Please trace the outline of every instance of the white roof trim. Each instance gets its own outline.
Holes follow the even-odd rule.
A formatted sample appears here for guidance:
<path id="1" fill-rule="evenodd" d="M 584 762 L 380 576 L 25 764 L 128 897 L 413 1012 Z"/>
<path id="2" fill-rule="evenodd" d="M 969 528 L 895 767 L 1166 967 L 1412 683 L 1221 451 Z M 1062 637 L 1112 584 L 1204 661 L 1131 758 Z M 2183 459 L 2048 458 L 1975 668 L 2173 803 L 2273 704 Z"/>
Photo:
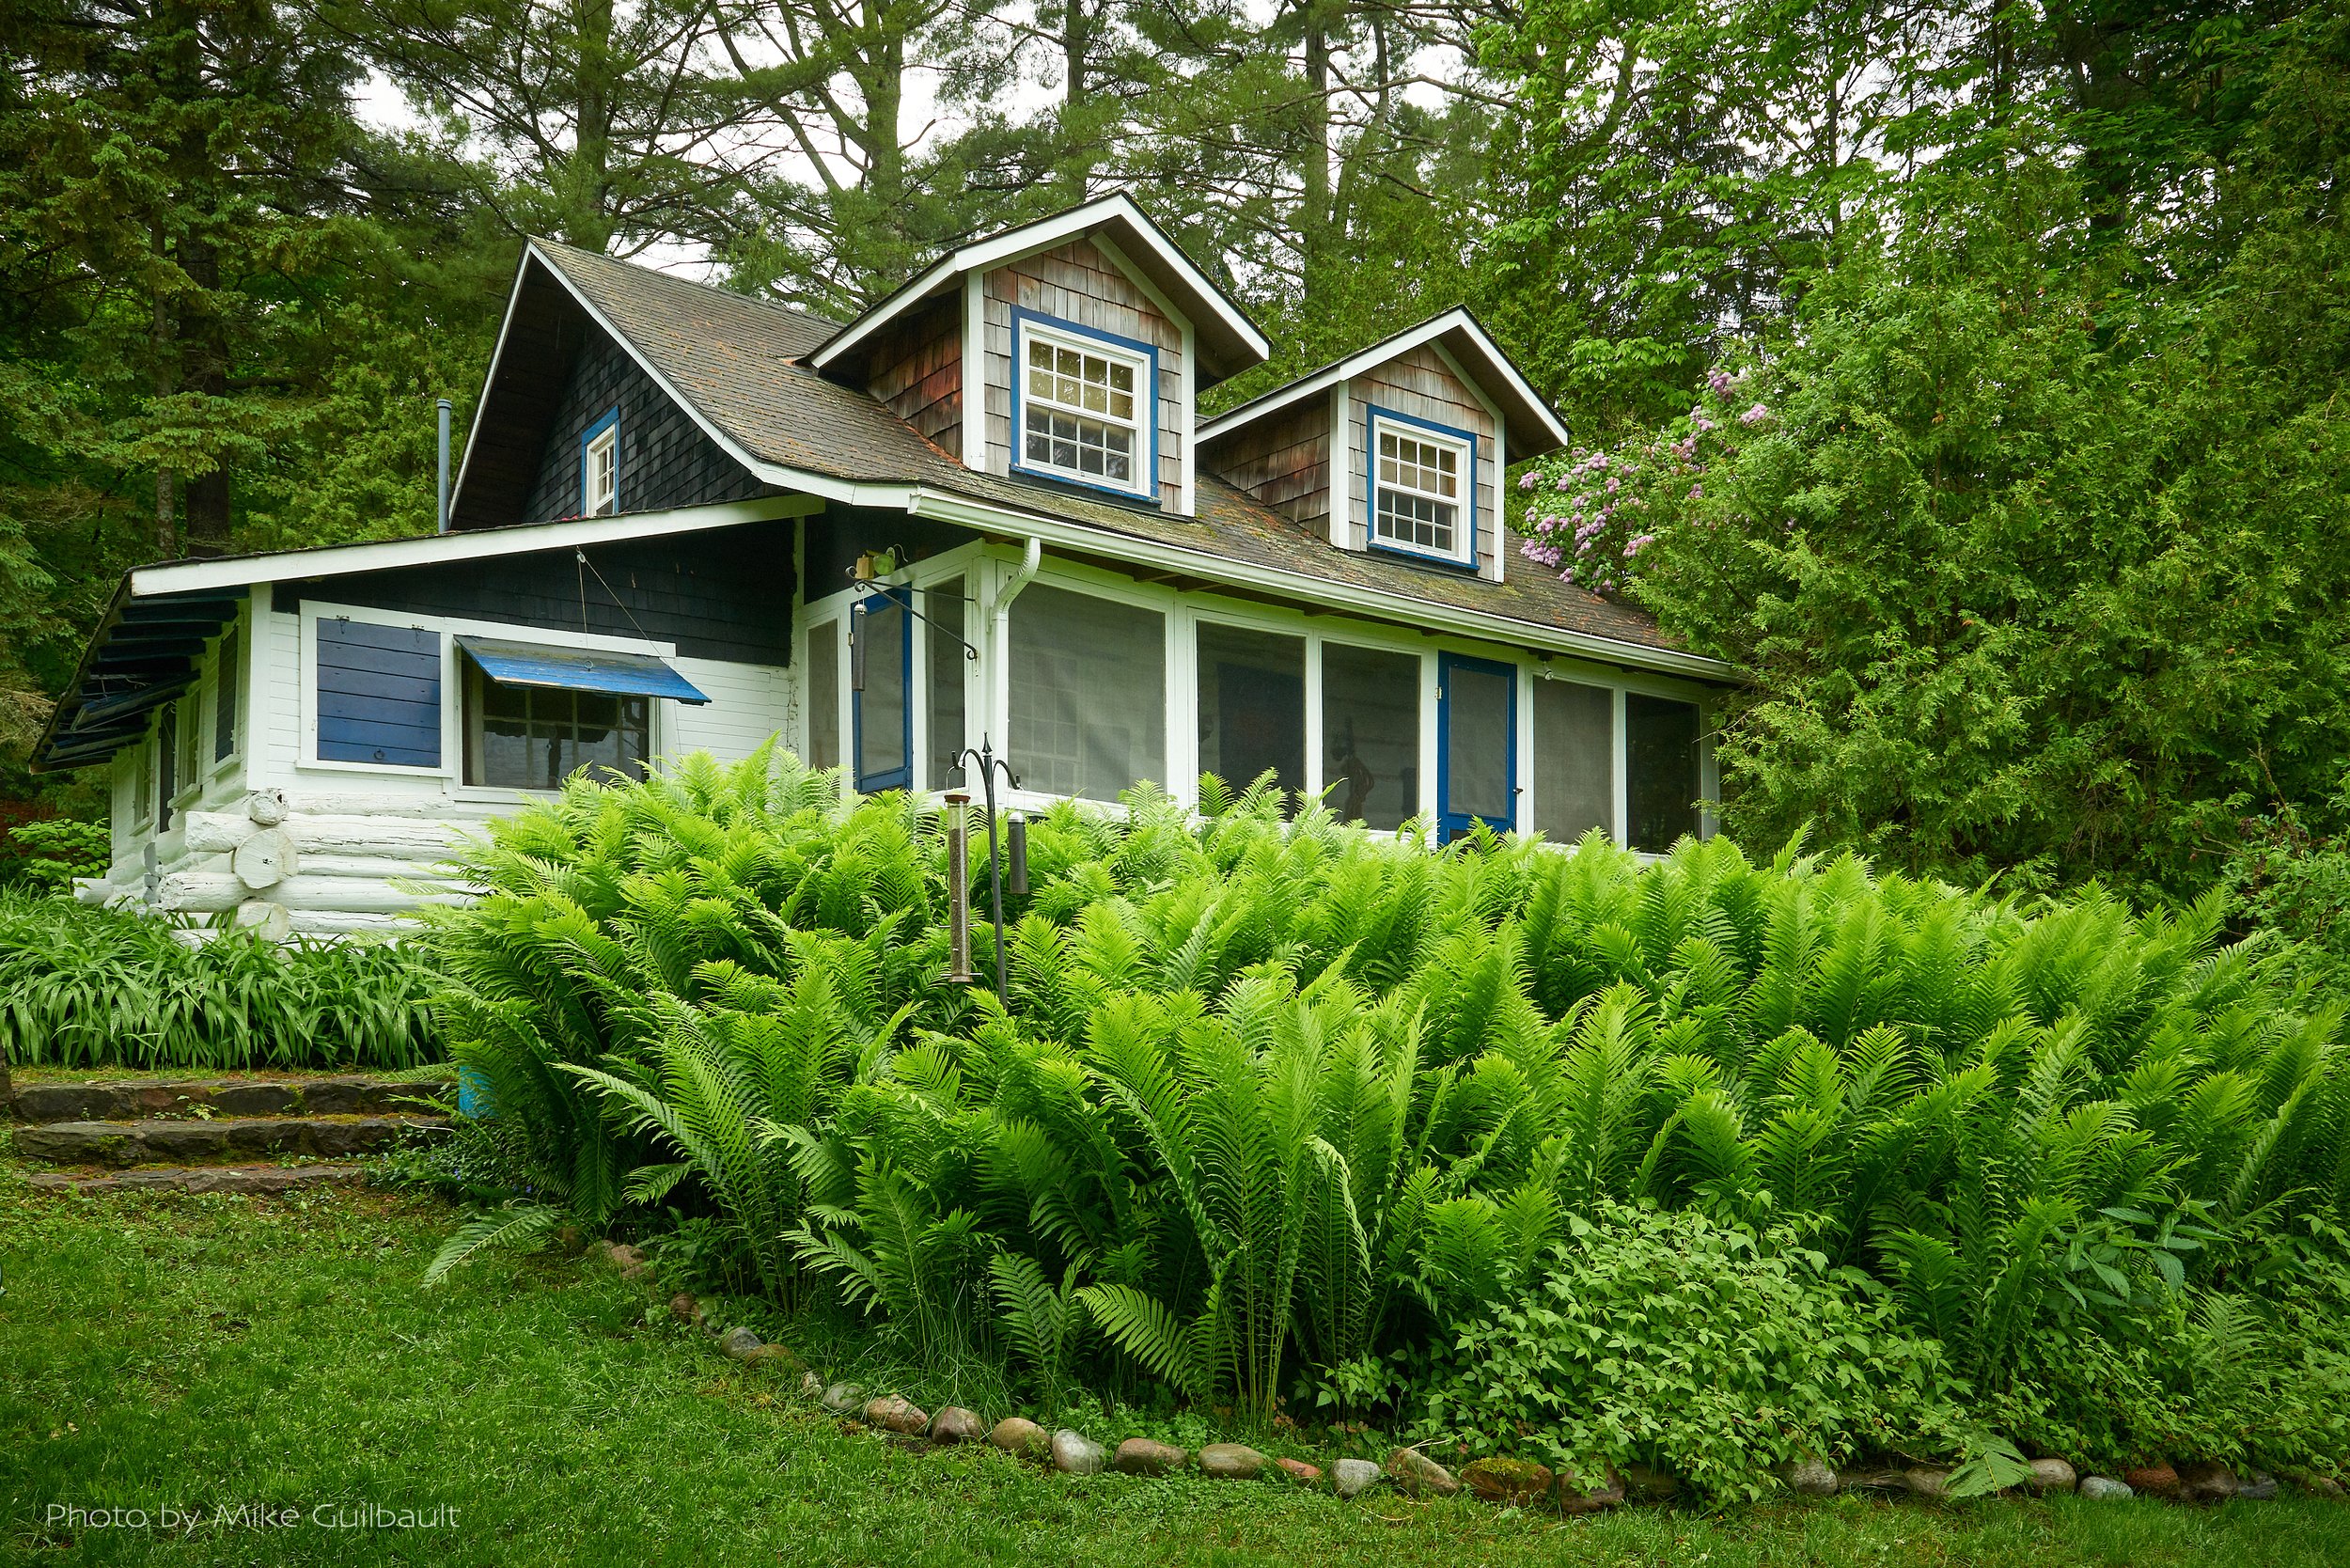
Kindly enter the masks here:
<path id="1" fill-rule="evenodd" d="M 1327 577 L 1239 562 L 1208 550 L 1177 545 L 1030 514 L 918 485 L 909 486 L 904 509 L 912 514 L 983 530 L 1038 539 L 1049 545 L 1157 567 L 1224 585 L 1273 590 L 1324 609 L 1350 610 L 1439 632 L 1588 658 L 1660 672 L 1717 681 L 1739 679 L 1735 666 L 1706 656 L 1638 644 L 1331 580 Z"/>
<path id="2" fill-rule="evenodd" d="M 545 550 L 586 546 L 799 516 L 821 510 L 821 502 L 809 495 L 783 495 L 691 508 L 458 532 L 368 543 L 284 551 L 257 556 L 164 564 L 134 569 L 129 576 L 132 599 L 376 571 L 414 565 L 468 561 Z"/>
<path id="3" fill-rule="evenodd" d="M 1307 377 L 1258 398 L 1198 428 L 1195 439 L 1204 444 L 1338 384 L 1352 379 L 1456 329 L 1466 332 L 1490 359 L 1493 369 L 1559 446 L 1567 445 L 1572 437 L 1555 413 L 1465 308 L 1456 306 Z"/>
<path id="4" fill-rule="evenodd" d="M 1156 257 L 1175 271 L 1214 315 L 1261 358 L 1270 356 L 1271 343 L 1200 270 L 1162 234 L 1127 192 L 1120 190 L 1069 211 L 956 249 L 837 334 L 807 357 L 809 366 L 821 369 L 830 366 L 884 326 L 927 298 L 948 277 L 988 269 L 1042 251 L 1110 221 L 1125 219 Z"/>

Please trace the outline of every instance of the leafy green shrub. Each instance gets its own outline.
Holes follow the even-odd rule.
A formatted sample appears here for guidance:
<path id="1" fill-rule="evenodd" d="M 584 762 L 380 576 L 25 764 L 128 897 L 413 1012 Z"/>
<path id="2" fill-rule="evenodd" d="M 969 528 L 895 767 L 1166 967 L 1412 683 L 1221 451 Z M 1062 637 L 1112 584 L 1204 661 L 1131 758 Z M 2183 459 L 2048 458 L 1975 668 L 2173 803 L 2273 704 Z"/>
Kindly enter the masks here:
<path id="1" fill-rule="evenodd" d="M 18 1065 L 232 1070 L 251 1068 L 411 1067 L 437 1057 L 424 1004 L 429 978 L 405 948 L 356 943 L 273 944 L 235 931 L 190 943 L 172 920 L 140 912 L 92 907 L 64 897 L 0 888 L 0 1055 Z"/>
<path id="2" fill-rule="evenodd" d="M 1757 1234 L 1688 1213 L 1668 1215 L 1605 1201 L 1573 1221 L 1528 1293 L 1459 1325 L 1427 1378 L 1417 1435 L 1460 1442 L 1475 1454 L 1526 1452 L 1588 1478 L 1636 1461 L 1673 1472 L 1707 1495 L 1761 1497 L 1769 1466 L 1806 1456 L 1839 1462 L 1857 1450 L 1881 1451 L 1942 1435 L 1956 1423 L 1954 1384 L 1937 1343 L 1905 1332 L 1888 1294 L 1858 1270 L 1834 1268 L 1786 1227 Z"/>
<path id="3" fill-rule="evenodd" d="M 0 832 L 0 886 L 19 886 L 43 892 L 66 892 L 75 877 L 95 875 L 106 869 L 111 840 L 107 824 L 67 818 L 47 818 L 21 822 Z"/>
<path id="4" fill-rule="evenodd" d="M 639 784 L 574 787 L 499 828 L 466 871 L 488 896 L 435 918 L 436 1005 L 455 1058 L 488 1086 L 514 1198 L 592 1223 L 658 1231 L 671 1203 L 721 1216 L 776 1302 L 844 1301 L 914 1359 L 1007 1354 L 1033 1382 L 1270 1412 L 1283 1400 L 1377 1405 L 1399 1398 L 1395 1370 L 1524 1304 L 1556 1245 L 1631 1203 L 1756 1245 L 1810 1295 L 1750 1331 L 1782 1335 L 1841 1290 L 1869 1372 L 1767 1435 L 1731 1424 L 1674 1436 L 1710 1478 L 1797 1443 L 1873 1443 L 1912 1409 L 1916 1442 L 1997 1456 L 1981 1434 L 1926 1428 L 1931 1400 L 1904 1405 L 1910 1341 L 1935 1341 L 1940 1369 L 2035 1433 L 2073 1419 L 2041 1379 L 2048 1342 L 2144 1344 L 2160 1376 L 2195 1398 L 2187 1341 L 2156 1331 L 2218 1293 L 2268 1298 L 2230 1273 L 2248 1234 L 2340 1213 L 2350 1189 L 2350 1090 L 2328 1011 L 2301 1013 L 2278 952 L 2222 941 L 2220 902 L 2139 915 L 2093 887 L 2068 902 L 1990 897 L 1789 853 L 1762 867 L 1718 839 L 1648 865 L 1606 846 L 1379 839 L 1252 792 L 1198 821 L 1160 796 L 1136 796 L 1124 820 L 1058 807 L 1031 826 L 1031 893 L 1010 909 L 1008 1011 L 986 990 L 944 986 L 945 853 L 933 809 L 893 793 L 861 801 L 779 753 L 724 768 L 694 757 Z M 2112 1455 L 2155 1440 L 2151 1413 L 2097 1435 Z M 1797 1265 L 1783 1238 L 1797 1233 L 1824 1263 Z"/>
<path id="5" fill-rule="evenodd" d="M 2350 832 L 2314 829 L 2302 813 L 2288 807 L 2268 817 L 2247 819 L 2240 824 L 2243 838 L 2226 862 L 2220 881 L 2236 921 L 2248 929 L 2272 928 L 2292 941 L 2298 970 L 2321 995 L 2350 999 Z M 2337 823 L 2350 822 L 2350 788 L 2328 801 L 2326 814 Z"/>

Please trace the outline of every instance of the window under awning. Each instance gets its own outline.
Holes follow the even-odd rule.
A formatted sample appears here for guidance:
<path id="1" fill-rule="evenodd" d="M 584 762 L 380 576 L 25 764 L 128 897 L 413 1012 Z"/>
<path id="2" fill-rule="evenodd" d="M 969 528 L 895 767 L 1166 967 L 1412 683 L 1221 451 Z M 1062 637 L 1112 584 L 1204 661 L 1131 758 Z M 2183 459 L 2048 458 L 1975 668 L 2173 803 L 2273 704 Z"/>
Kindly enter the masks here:
<path id="1" fill-rule="evenodd" d="M 506 643 L 472 635 L 460 635 L 454 640 L 492 681 L 502 685 L 624 696 L 666 698 L 688 704 L 707 704 L 711 699 L 663 659 L 650 655 L 613 651 L 560 649 L 542 645 Z"/>

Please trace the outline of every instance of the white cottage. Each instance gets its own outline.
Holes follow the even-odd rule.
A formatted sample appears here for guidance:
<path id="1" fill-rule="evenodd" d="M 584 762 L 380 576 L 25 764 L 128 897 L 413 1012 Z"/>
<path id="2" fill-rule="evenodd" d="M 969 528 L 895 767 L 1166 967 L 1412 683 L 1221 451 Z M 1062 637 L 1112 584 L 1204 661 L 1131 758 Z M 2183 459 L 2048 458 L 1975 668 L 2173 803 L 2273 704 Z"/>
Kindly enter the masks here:
<path id="1" fill-rule="evenodd" d="M 527 245 L 441 535 L 395 541 L 161 563 L 129 573 L 39 748 L 39 766 L 112 768 L 114 863 L 84 894 L 220 916 L 276 933 L 395 930 L 455 836 L 578 771 L 698 748 L 734 758 L 773 735 L 869 791 L 954 786 L 962 749 L 989 740 L 1019 776 L 1013 804 L 1103 800 L 1146 779 L 1189 797 L 1203 771 L 1241 784 L 1265 772 L 1376 829 L 1426 816 L 1448 837 L 1476 823 L 1572 841 L 1596 828 L 1642 852 L 1705 830 L 1714 788 L 1705 705 L 1731 671 L 1676 647 L 1648 618 L 1512 560 L 1502 519 L 1506 467 L 1564 443 L 1561 424 L 1466 311 L 1449 311 L 1206 422 L 1195 416 L 1199 393 L 1268 356 L 1260 330 L 1124 194 L 960 247 L 846 325 L 542 241 Z"/>

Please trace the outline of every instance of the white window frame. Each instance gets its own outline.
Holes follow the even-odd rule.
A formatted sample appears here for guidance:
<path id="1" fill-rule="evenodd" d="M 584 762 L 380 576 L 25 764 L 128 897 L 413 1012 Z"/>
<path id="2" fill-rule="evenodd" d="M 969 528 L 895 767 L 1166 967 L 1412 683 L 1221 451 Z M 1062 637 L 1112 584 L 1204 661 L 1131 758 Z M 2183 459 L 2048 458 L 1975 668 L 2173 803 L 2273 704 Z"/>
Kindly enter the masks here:
<path id="1" fill-rule="evenodd" d="M 582 515 L 589 517 L 618 515 L 619 458 L 618 453 L 619 421 L 613 416 L 597 431 L 585 440 L 582 447 Z M 599 493 L 597 483 L 601 476 L 605 487 Z M 599 472 L 599 458 L 603 462 Z"/>
<path id="2" fill-rule="evenodd" d="M 462 782 L 463 707 L 462 668 L 454 638 L 462 635 L 557 650 L 640 653 L 673 662 L 678 656 L 675 643 L 473 619 L 410 615 L 306 600 L 301 605 L 299 689 L 302 732 L 299 769 L 440 780 L 453 799 L 493 801 L 550 797 L 556 792 L 519 787 L 469 785 Z M 324 619 L 340 619 L 438 633 L 441 657 L 441 762 L 436 768 L 323 759 L 318 757 L 317 624 Z M 671 746 L 671 715 L 664 711 L 664 699 L 654 698 L 649 718 L 648 757 L 660 757 Z"/>
<path id="3" fill-rule="evenodd" d="M 1366 493 L 1366 541 L 1371 547 L 1465 568 L 1477 567 L 1477 454 L 1475 434 L 1451 430 L 1373 407 L 1367 422 L 1365 463 Z M 1454 507 L 1454 549 L 1448 551 L 1384 535 L 1379 531 L 1381 439 L 1385 435 L 1407 439 L 1454 453 L 1459 494 L 1449 499 L 1429 492 L 1401 485 L 1387 486 L 1403 494 L 1422 497 Z"/>
<path id="4" fill-rule="evenodd" d="M 1011 470 L 1134 498 L 1155 501 L 1158 494 L 1158 441 L 1157 350 L 1150 345 L 1019 309 L 1014 317 Z M 1046 400 L 1043 409 L 1104 425 L 1128 429 L 1133 435 L 1132 479 L 1126 483 L 1026 456 L 1026 439 L 1030 393 L 1027 386 L 1029 347 L 1038 342 L 1127 365 L 1135 375 L 1135 414 L 1131 419 Z"/>

